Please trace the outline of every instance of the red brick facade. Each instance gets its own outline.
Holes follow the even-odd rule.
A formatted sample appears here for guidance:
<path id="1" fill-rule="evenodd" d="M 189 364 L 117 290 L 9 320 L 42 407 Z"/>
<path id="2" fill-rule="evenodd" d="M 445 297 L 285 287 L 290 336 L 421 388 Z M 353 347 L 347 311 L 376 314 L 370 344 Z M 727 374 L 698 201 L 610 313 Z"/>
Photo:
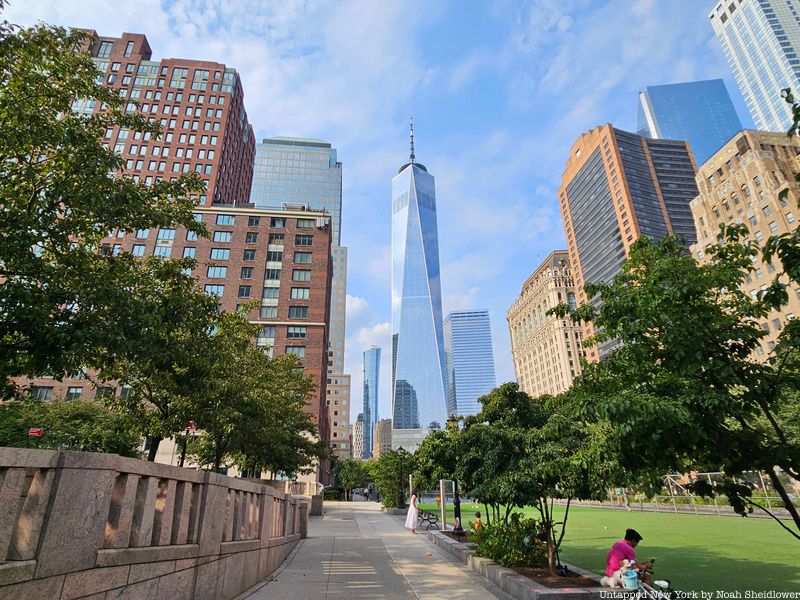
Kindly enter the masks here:
<path id="1" fill-rule="evenodd" d="M 120 91 L 128 99 L 138 102 L 138 111 L 161 124 L 162 134 L 159 140 L 146 139 L 131 132 L 121 132 L 118 127 L 105 133 L 104 143 L 117 150 L 126 161 L 125 174 L 142 180 L 162 178 L 168 180 L 189 172 L 197 173 L 207 184 L 207 191 L 194 198 L 201 204 L 209 206 L 213 203 L 232 204 L 248 200 L 252 182 L 255 140 L 243 103 L 243 90 L 238 73 L 222 64 L 209 61 L 175 59 L 151 60 L 151 50 L 145 35 L 125 33 L 119 38 L 98 36 L 91 30 L 93 40 L 88 50 L 99 65 L 106 86 Z M 102 106 L 90 107 L 86 110 L 102 111 Z M 131 103 L 128 110 L 137 110 Z"/>

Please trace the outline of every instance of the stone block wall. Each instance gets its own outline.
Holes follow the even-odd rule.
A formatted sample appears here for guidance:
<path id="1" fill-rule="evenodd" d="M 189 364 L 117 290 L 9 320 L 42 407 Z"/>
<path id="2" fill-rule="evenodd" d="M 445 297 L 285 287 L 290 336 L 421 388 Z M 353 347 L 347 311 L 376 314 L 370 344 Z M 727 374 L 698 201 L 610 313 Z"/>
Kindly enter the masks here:
<path id="1" fill-rule="evenodd" d="M 229 600 L 270 576 L 307 532 L 308 500 L 291 496 L 265 483 L 104 454 L 0 448 L 0 600 L 23 598 L 49 600 L 133 598 Z"/>

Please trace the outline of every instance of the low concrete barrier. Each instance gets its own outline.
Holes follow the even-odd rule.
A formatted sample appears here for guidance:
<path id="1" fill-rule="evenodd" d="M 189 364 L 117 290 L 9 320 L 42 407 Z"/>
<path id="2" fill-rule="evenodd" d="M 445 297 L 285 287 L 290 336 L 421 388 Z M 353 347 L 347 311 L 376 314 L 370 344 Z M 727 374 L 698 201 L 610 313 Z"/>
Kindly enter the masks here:
<path id="1" fill-rule="evenodd" d="M 263 580 L 278 567 L 307 531 L 308 500 L 290 496 L 258 481 L 231 478 L 218 474 L 147 462 L 107 454 L 0 448 L 0 600 L 23 598 L 51 600 L 130 598 L 229 600 Z"/>

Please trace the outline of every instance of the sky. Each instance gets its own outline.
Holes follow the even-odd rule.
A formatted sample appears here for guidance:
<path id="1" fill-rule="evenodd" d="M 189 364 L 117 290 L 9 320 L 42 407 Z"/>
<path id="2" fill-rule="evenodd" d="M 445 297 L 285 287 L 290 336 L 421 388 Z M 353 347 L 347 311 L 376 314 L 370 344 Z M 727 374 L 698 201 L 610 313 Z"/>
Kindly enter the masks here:
<path id="1" fill-rule="evenodd" d="M 708 21 L 709 0 L 492 0 L 486 2 L 371 0 L 114 0 L 11 0 L 4 18 L 24 26 L 38 22 L 95 29 L 100 35 L 119 36 L 123 31 L 146 34 L 155 59 L 178 58 L 218 61 L 238 70 L 243 83 L 245 106 L 258 140 L 271 136 L 315 137 L 332 142 L 343 165 L 342 244 L 349 247 L 346 358 L 346 370 L 352 374 L 352 421 L 361 408 L 362 352 L 373 345 L 383 348 L 378 417 L 391 418 L 390 269 L 391 179 L 408 159 L 408 116 L 414 114 L 416 158 L 435 176 L 444 315 L 453 310 L 478 308 L 490 310 L 497 383 L 515 380 L 506 315 L 526 279 L 552 250 L 566 248 L 556 193 L 570 148 L 581 133 L 607 122 L 635 132 L 637 94 L 644 86 L 723 77 L 745 128 L 753 125 Z"/>

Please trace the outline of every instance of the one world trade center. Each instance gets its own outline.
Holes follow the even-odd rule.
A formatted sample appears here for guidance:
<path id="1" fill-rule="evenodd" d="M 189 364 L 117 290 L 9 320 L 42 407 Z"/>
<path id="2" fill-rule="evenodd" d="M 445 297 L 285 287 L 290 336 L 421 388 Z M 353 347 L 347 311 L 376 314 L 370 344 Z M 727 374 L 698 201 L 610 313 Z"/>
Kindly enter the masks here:
<path id="1" fill-rule="evenodd" d="M 430 429 L 442 427 L 446 418 L 441 290 L 434 177 L 414 157 L 413 122 L 410 134 L 410 159 L 392 180 L 392 389 L 393 427 L 392 446 L 414 451 Z"/>

